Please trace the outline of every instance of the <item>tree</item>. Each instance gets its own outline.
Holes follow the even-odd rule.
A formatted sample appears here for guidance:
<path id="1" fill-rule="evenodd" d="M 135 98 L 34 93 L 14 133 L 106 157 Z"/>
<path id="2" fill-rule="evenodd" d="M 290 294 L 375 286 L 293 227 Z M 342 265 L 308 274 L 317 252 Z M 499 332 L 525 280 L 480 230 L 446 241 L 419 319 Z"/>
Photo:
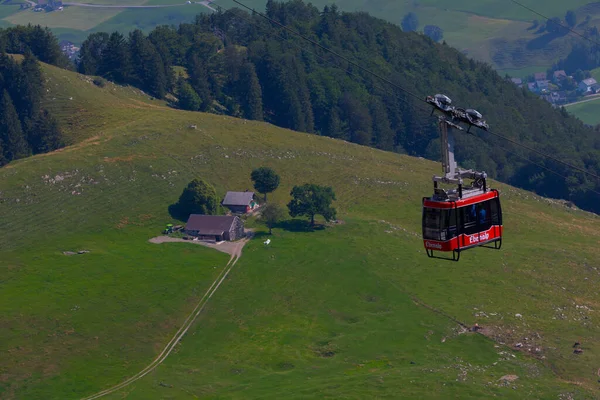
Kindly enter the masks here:
<path id="1" fill-rule="evenodd" d="M 218 213 L 219 203 L 216 191 L 213 186 L 201 179 L 193 179 L 187 186 L 182 193 L 177 204 L 178 211 L 181 216 L 186 218 L 191 214 L 197 214 L 214 215 Z"/>
<path id="2" fill-rule="evenodd" d="M 251 179 L 254 184 L 254 188 L 260 193 L 264 195 L 264 200 L 267 201 L 267 193 L 271 193 L 278 188 L 280 181 L 280 177 L 271 168 L 265 167 L 261 167 L 252 171 L 251 175 Z"/>
<path id="3" fill-rule="evenodd" d="M 394 139 L 395 133 L 391 127 L 387 112 L 381 101 L 377 98 L 374 98 L 371 103 L 371 115 L 373 123 L 373 145 L 378 148 L 384 150 L 392 150 L 394 145 Z"/>
<path id="4" fill-rule="evenodd" d="M 181 76 L 178 80 L 177 88 L 178 104 L 179 108 L 184 110 L 195 111 L 200 110 L 201 106 L 201 100 L 190 84 Z"/>
<path id="5" fill-rule="evenodd" d="M 4 89 L 0 103 L 0 141 L 3 145 L 4 155 L 8 162 L 9 161 L 27 156 L 30 154 L 30 150 L 23 134 L 20 120 L 8 92 Z"/>
<path id="6" fill-rule="evenodd" d="M 168 88 L 168 81 L 162 58 L 150 40 L 148 40 L 140 30 L 135 30 L 129 34 L 129 43 L 132 65 L 135 65 L 135 74 L 139 84 L 141 85 L 143 89 L 149 92 L 158 98 L 164 98 Z"/>
<path id="7" fill-rule="evenodd" d="M 306 216 L 310 218 L 312 227 L 314 224 L 314 219 L 315 215 L 322 215 L 326 221 L 330 221 L 336 217 L 336 211 L 331 204 L 333 200 L 336 200 L 334 191 L 331 187 L 327 187 L 314 184 L 305 184 L 301 186 L 294 186 L 291 192 L 292 199 L 288 205 L 289 212 L 292 217 L 301 216 Z"/>
<path id="8" fill-rule="evenodd" d="M 269 229 L 269 234 L 272 234 L 272 228 L 279 222 L 285 218 L 285 212 L 279 204 L 275 203 L 267 203 L 261 211 L 261 217 L 262 219 Z"/>
<path id="9" fill-rule="evenodd" d="M 424 27 L 424 34 L 432 39 L 433 41 L 438 42 L 443 38 L 443 31 L 440 27 L 433 25 L 428 25 Z"/>
<path id="10" fill-rule="evenodd" d="M 401 23 L 401 28 L 402 26 L 403 31 L 407 32 L 414 31 L 418 28 L 418 24 L 419 24 L 417 15 L 413 12 L 408 12 L 404 17 Z"/>
<path id="11" fill-rule="evenodd" d="M 130 78 L 132 71 L 131 61 L 129 55 L 129 49 L 125 38 L 120 32 L 114 32 L 109 36 L 99 69 L 99 73 L 109 79 L 119 83 L 126 83 Z"/>
<path id="12" fill-rule="evenodd" d="M 108 33 L 102 32 L 94 33 L 88 36 L 86 40 L 82 43 L 80 51 L 78 67 L 78 71 L 83 74 L 90 75 L 97 75 L 101 65 L 103 56 L 109 41 L 109 37 Z"/>
<path id="13" fill-rule="evenodd" d="M 29 137 L 29 143 L 34 153 L 42 153 L 51 151 L 63 147 L 65 143 L 60 129 L 56 120 L 47 110 L 43 110 L 42 112 L 38 113 L 32 124 Z"/>
<path id="14" fill-rule="evenodd" d="M 248 119 L 262 121 L 263 117 L 262 92 L 260 84 L 253 63 L 247 62 L 241 67 L 239 83 L 239 91 L 241 98 L 241 105 L 244 112 L 244 117 Z"/>
<path id="15" fill-rule="evenodd" d="M 572 28 L 576 25 L 577 21 L 577 18 L 575 12 L 571 10 L 568 10 L 565 16 L 565 21 L 567 22 L 568 26 Z"/>

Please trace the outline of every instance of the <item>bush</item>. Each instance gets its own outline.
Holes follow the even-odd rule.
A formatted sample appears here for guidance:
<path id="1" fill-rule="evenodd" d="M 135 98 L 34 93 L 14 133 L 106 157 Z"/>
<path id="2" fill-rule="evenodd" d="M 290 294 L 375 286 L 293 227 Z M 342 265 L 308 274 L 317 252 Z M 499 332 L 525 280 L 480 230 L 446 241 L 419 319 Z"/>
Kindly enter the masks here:
<path id="1" fill-rule="evenodd" d="M 107 82 L 104 78 L 98 77 L 97 77 L 93 79 L 93 83 L 97 86 L 103 88 L 106 86 Z"/>

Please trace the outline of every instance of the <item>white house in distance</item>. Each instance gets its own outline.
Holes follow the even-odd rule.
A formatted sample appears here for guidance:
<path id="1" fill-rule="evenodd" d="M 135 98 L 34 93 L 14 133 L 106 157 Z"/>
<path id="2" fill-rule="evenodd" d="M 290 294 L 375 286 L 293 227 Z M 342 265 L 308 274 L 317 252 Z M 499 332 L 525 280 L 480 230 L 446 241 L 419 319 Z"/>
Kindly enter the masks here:
<path id="1" fill-rule="evenodd" d="M 591 93 L 595 92 L 595 88 L 597 84 L 597 81 L 593 78 L 588 78 L 581 81 L 578 86 L 578 90 L 584 94 Z"/>

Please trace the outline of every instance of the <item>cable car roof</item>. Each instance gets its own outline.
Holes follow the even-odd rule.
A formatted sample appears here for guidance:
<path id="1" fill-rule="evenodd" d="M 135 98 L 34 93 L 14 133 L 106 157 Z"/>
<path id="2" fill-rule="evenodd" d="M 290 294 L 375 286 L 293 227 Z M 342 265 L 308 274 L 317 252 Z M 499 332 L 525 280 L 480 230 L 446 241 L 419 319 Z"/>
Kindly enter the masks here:
<path id="1" fill-rule="evenodd" d="M 449 209 L 467 206 L 483 202 L 500 196 L 496 190 L 489 190 L 491 191 L 482 194 L 459 200 L 455 201 L 436 201 L 426 197 L 423 201 L 423 206 L 425 207 L 441 209 Z"/>

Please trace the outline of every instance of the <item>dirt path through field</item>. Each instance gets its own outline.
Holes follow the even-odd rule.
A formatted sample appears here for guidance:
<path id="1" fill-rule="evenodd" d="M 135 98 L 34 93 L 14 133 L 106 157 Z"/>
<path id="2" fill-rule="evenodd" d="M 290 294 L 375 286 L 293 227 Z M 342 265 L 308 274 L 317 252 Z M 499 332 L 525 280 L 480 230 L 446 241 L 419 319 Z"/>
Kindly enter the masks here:
<path id="1" fill-rule="evenodd" d="M 228 243 L 232 246 L 218 248 L 222 245 L 217 245 L 213 248 L 231 254 L 231 258 L 213 283 L 192 311 L 179 329 L 161 352 L 146 368 L 129 378 L 119 384 L 82 399 L 83 400 L 94 400 L 115 392 L 125 387 L 142 378 L 155 369 L 164 361 L 177 345 L 200 314 L 209 300 L 220 286 L 241 256 L 243 247 L 252 238 L 250 236 L 242 240 L 236 242 Z M 152 243 L 174 242 L 179 240 L 164 240 Z M 191 242 L 201 244 L 203 242 Z M 174 238 L 165 237 L 169 239 L 176 239 Z"/>

